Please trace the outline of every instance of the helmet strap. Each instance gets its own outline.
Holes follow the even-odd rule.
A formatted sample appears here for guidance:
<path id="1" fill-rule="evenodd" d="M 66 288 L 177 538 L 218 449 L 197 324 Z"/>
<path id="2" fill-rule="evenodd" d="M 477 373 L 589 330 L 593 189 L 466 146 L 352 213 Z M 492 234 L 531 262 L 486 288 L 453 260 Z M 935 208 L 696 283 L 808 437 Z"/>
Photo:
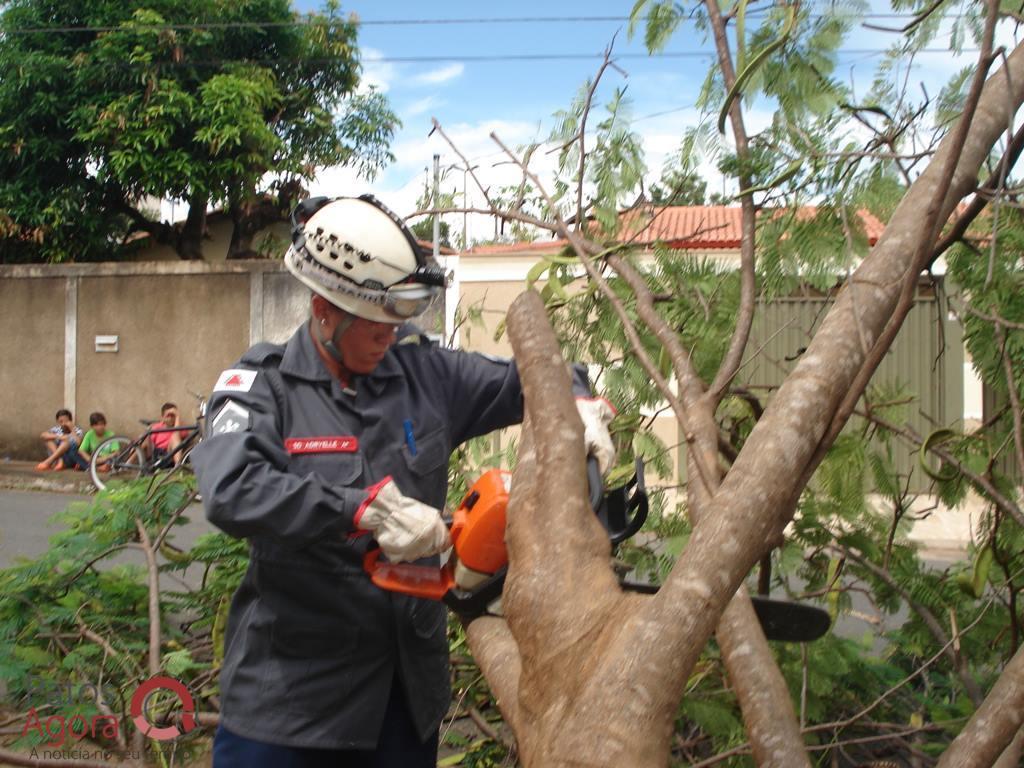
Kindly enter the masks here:
<path id="1" fill-rule="evenodd" d="M 313 324 L 318 339 L 321 345 L 332 359 L 340 366 L 343 379 L 348 379 L 351 375 L 345 365 L 339 346 L 341 338 L 350 326 L 354 323 L 355 317 L 346 312 L 330 337 L 327 336 L 322 322 L 318 323 L 314 317 Z M 348 381 L 342 382 L 347 385 Z"/>

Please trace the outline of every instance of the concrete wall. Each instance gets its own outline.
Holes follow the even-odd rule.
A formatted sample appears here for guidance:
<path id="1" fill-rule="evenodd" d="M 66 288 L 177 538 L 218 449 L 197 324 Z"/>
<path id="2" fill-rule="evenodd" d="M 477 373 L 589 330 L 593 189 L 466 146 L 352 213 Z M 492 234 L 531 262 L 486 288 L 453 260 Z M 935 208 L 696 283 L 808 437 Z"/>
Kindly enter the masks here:
<path id="1" fill-rule="evenodd" d="M 83 428 L 87 427 L 88 411 L 101 410 L 116 433 L 135 435 L 141 428 L 139 418 L 158 419 L 160 404 L 168 400 L 178 403 L 182 419 L 190 423 L 197 403 L 191 392 L 206 395 L 222 369 L 228 367 L 249 344 L 249 274 L 100 276 L 79 278 L 76 415 Z M 118 351 L 97 351 L 96 337 L 117 335 Z"/>
<path id="2" fill-rule="evenodd" d="M 39 453 L 46 454 L 37 435 L 53 424 L 55 411 L 64 405 L 64 369 L 66 281 L 58 276 L 27 281 L 19 281 L 0 278 L 0 358 L 0 434 L 0 460 L 5 456 L 34 456 Z"/>
<path id="3" fill-rule="evenodd" d="M 196 263 L 179 261 L 159 262 L 29 266 L 0 266 L 0 353 L 5 361 L 0 370 L 0 458 L 37 459 L 44 454 L 38 434 L 53 424 L 56 409 L 67 406 L 83 428 L 88 428 L 88 413 L 101 410 L 115 432 L 134 435 L 142 431 L 138 419 L 158 417 L 160 404 L 169 399 L 179 404 L 183 418 L 195 416 L 195 392 L 207 396 L 219 372 L 234 362 L 253 343 L 264 340 L 284 342 L 309 313 L 309 291 L 289 276 L 278 261 Z M 116 346 L 100 343 L 116 336 Z"/>

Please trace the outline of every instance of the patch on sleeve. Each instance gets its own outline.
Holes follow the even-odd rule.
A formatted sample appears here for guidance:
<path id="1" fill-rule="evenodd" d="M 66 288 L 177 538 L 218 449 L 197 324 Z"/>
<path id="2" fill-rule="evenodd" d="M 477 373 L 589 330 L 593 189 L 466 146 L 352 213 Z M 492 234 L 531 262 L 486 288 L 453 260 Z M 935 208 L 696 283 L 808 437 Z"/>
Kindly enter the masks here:
<path id="1" fill-rule="evenodd" d="M 252 385 L 259 371 L 239 369 L 228 369 L 221 373 L 214 387 L 213 391 L 237 391 L 246 392 L 250 391 Z"/>
<path id="2" fill-rule="evenodd" d="M 210 424 L 210 436 L 244 431 L 248 431 L 251 427 L 251 417 L 248 409 L 229 399 L 221 408 Z"/>

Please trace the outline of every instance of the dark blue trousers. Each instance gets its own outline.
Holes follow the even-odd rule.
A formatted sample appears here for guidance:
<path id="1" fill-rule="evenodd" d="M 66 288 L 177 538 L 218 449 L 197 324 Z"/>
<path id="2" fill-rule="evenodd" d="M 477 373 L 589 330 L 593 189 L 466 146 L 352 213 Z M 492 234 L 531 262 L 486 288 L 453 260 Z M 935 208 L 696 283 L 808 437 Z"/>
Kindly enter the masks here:
<path id="1" fill-rule="evenodd" d="M 237 735 L 219 726 L 214 741 L 213 768 L 436 768 L 438 743 L 436 734 L 425 743 L 419 741 L 400 686 L 396 682 L 393 686 L 377 748 L 373 750 L 340 750 L 288 747 L 261 742 Z"/>

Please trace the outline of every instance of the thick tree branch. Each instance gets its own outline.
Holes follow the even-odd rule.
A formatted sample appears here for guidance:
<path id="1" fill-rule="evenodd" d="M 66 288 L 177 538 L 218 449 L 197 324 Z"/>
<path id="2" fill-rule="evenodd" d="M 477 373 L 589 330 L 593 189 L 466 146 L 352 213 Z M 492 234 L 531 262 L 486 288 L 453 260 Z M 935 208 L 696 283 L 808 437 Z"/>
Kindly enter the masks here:
<path id="1" fill-rule="evenodd" d="M 517 645 L 503 618 L 485 616 L 474 620 L 466 626 L 466 637 L 474 658 L 495 695 L 495 699 L 504 719 L 515 732 L 519 731 L 518 693 L 521 661 Z"/>
<path id="2" fill-rule="evenodd" d="M 990 0 L 979 64 L 961 115 L 954 131 L 944 139 L 937 154 L 922 178 L 934 170 L 925 216 L 919 227 L 920 238 L 916 242 L 900 283 L 900 292 L 895 306 L 866 356 L 862 352 L 863 361 L 838 405 L 813 457 L 804 470 L 801 484 L 805 485 L 849 418 L 868 383 L 893 342 L 913 304 L 919 275 L 928 262 L 943 224 L 949 217 L 956 205 L 973 187 L 982 159 L 970 174 L 961 172 L 963 151 L 970 135 L 973 120 L 980 107 L 983 92 L 988 91 L 991 100 L 996 100 L 990 85 L 986 87 L 986 76 L 993 61 L 992 44 L 995 29 L 997 0 Z M 861 314 L 855 305 L 850 311 L 856 326 L 860 328 Z M 847 294 L 852 303 L 856 277 L 849 282 Z M 919 184 L 915 183 L 902 202 L 894 219 Z M 1007 70 L 1005 66 L 1000 72 L 1005 78 Z M 988 149 L 996 142 L 993 137 Z"/>
<path id="3" fill-rule="evenodd" d="M 569 376 L 540 298 L 533 292 L 520 295 L 508 313 L 509 336 L 520 368 L 526 414 L 520 460 L 514 472 L 506 533 L 509 556 L 509 572 L 503 597 L 508 623 L 522 660 L 517 695 L 517 736 L 525 765 L 543 758 L 545 765 L 565 765 L 590 755 L 594 765 L 619 765 L 628 757 L 632 765 L 653 767 L 664 759 L 678 688 L 661 701 L 633 695 L 635 683 L 609 688 L 609 668 L 621 672 L 626 656 L 617 653 L 616 639 L 634 642 L 624 621 L 636 600 L 622 594 L 610 565 L 610 547 L 606 533 L 589 508 L 582 429 L 571 392 Z M 662 724 L 658 739 L 637 738 L 637 723 L 655 718 Z M 597 721 L 606 723 L 598 736 L 585 724 Z M 557 688 L 549 683 L 555 678 L 564 683 Z"/>
<path id="4" fill-rule="evenodd" d="M 987 768 L 993 764 L 1014 739 L 1024 723 L 1024 646 L 1022 646 L 1007 665 L 982 705 L 942 756 L 937 768 Z"/>
<path id="5" fill-rule="evenodd" d="M 1024 755 L 1024 728 L 1018 731 L 1016 736 L 1008 747 L 1004 751 L 998 760 L 993 764 L 992 768 L 1019 768 L 1022 755 Z"/>
<path id="6" fill-rule="evenodd" d="M 526 408 L 521 458 L 514 473 L 509 509 L 507 536 L 511 569 L 522 569 L 536 574 L 546 582 L 545 588 L 526 597 L 534 608 L 528 617 L 533 625 L 549 617 L 553 622 L 566 614 L 566 602 L 579 597 L 581 592 L 602 589 L 618 591 L 617 582 L 609 566 L 610 546 L 605 532 L 589 508 L 582 426 L 571 391 L 568 368 L 561 361 L 557 342 L 538 294 L 530 292 L 519 296 L 508 312 L 509 335 L 519 367 Z M 553 504 L 539 489 L 560 489 L 560 503 Z M 510 610 L 510 626 L 519 640 L 514 612 Z M 536 611 L 548 607 L 552 615 L 537 616 Z M 515 603 L 515 587 L 506 596 Z M 598 579 L 600 583 L 579 581 L 583 578 Z M 510 587 L 521 580 L 510 578 Z"/>

